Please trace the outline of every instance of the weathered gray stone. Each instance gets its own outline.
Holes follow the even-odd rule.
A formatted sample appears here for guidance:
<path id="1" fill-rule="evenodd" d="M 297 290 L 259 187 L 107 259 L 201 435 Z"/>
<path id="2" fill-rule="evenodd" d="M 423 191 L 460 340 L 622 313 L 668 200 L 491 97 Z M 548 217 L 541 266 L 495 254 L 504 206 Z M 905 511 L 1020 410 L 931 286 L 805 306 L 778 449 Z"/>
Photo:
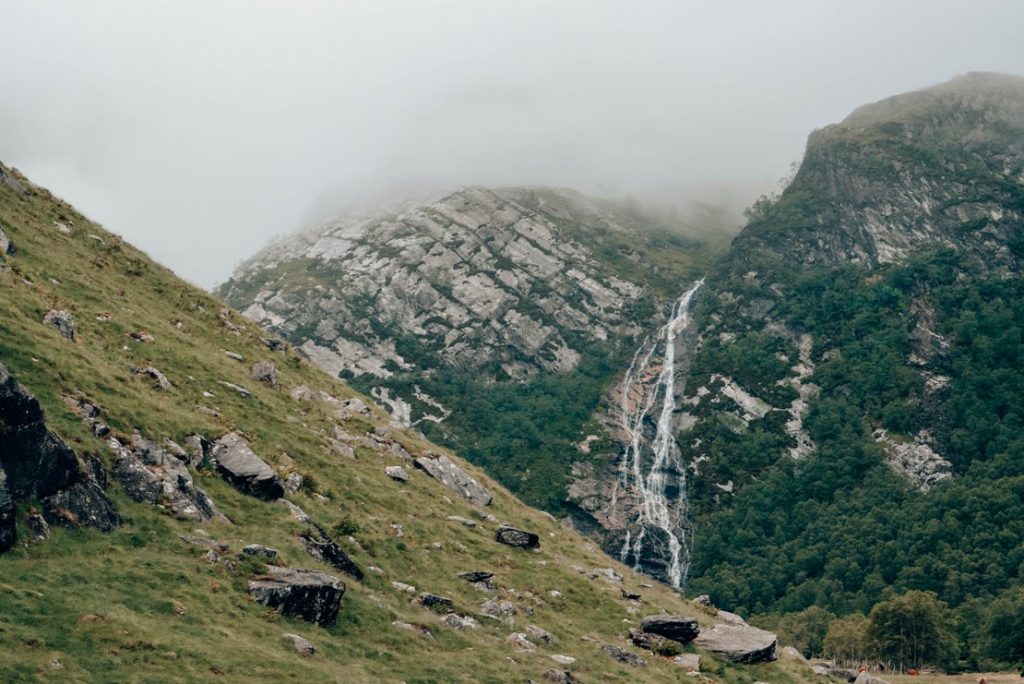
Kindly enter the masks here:
<path id="1" fill-rule="evenodd" d="M 215 518 L 223 518 L 212 499 L 196 485 L 184 462 L 156 444 L 135 434 L 129 447 L 113 437 L 107 442 L 117 456 L 111 473 L 131 499 L 159 506 L 176 518 L 202 522 Z"/>
<path id="2" fill-rule="evenodd" d="M 441 618 L 441 623 L 450 628 L 459 631 L 467 629 L 475 629 L 480 628 L 480 623 L 472 617 L 460 615 L 453 612 L 446 615 Z"/>
<path id="3" fill-rule="evenodd" d="M 546 630 L 536 625 L 527 625 L 526 632 L 533 641 L 546 644 L 550 644 L 554 642 L 554 638 L 552 634 Z"/>
<path id="4" fill-rule="evenodd" d="M 255 364 L 251 367 L 250 377 L 254 380 L 262 383 L 276 389 L 279 385 L 276 365 L 270 361 L 263 361 Z"/>
<path id="5" fill-rule="evenodd" d="M 31 535 L 33 541 L 44 541 L 50 537 L 50 528 L 43 516 L 33 509 L 26 517 L 26 525 Z"/>
<path id="6" fill-rule="evenodd" d="M 642 621 L 641 629 L 644 633 L 653 634 L 683 644 L 687 644 L 693 641 L 701 631 L 697 621 L 693 619 L 674 615 L 657 615 L 645 617 Z"/>
<path id="7" fill-rule="evenodd" d="M 281 498 L 284 493 L 283 485 L 274 470 L 254 453 L 245 440 L 236 433 L 228 433 L 215 442 L 212 455 L 219 473 L 238 490 L 264 500 L 272 501 Z"/>
<path id="8" fill-rule="evenodd" d="M 700 656 L 697 654 L 680 654 L 672 658 L 673 663 L 683 669 L 687 673 L 700 671 Z"/>
<path id="9" fill-rule="evenodd" d="M 463 498 L 475 505 L 482 506 L 488 505 L 492 500 L 491 493 L 449 459 L 443 456 L 426 456 L 415 459 L 415 465 L 439 482 L 458 494 Z"/>
<path id="10" fill-rule="evenodd" d="M 854 684 L 890 684 L 886 680 L 873 676 L 866 672 L 860 672 L 854 681 Z"/>
<path id="11" fill-rule="evenodd" d="M 699 647 L 712 652 L 734 662 L 750 664 L 773 661 L 777 658 L 777 639 L 775 634 L 744 624 L 721 623 L 709 630 L 704 630 L 696 637 L 695 644 Z"/>
<path id="12" fill-rule="evenodd" d="M 90 477 L 74 484 L 69 487 L 42 499 L 43 514 L 48 523 L 71 528 L 89 527 L 103 531 L 111 531 L 122 524 L 122 520 L 116 508 L 97 481 Z"/>
<path id="13" fill-rule="evenodd" d="M 8 236 L 0 226 L 0 254 L 9 256 L 16 254 L 16 249 L 13 243 Z"/>
<path id="14" fill-rule="evenodd" d="M 279 554 L 278 550 L 258 544 L 250 544 L 242 548 L 242 553 L 247 555 L 269 559 L 276 559 Z"/>
<path id="15" fill-rule="evenodd" d="M 286 568 L 275 566 L 268 566 L 266 575 L 252 577 L 248 583 L 248 590 L 255 600 L 264 605 L 276 609 L 285 617 L 298 617 L 326 628 L 337 623 L 341 600 L 347 587 L 339 579 L 315 570 Z"/>
<path id="16" fill-rule="evenodd" d="M 71 341 L 76 339 L 74 319 L 73 315 L 69 311 L 55 310 L 50 310 L 44 317 L 43 322 L 54 327 L 62 336 Z"/>
<path id="17" fill-rule="evenodd" d="M 308 530 L 300 535 L 309 554 L 360 581 L 364 578 L 364 573 L 359 567 L 348 555 L 327 533 L 322 527 L 310 520 L 313 530 Z"/>
<path id="18" fill-rule="evenodd" d="M 503 524 L 496 532 L 496 541 L 509 546 L 526 549 L 533 549 L 539 547 L 539 537 L 537 534 L 512 527 Z"/>
<path id="19" fill-rule="evenodd" d="M 154 382 L 156 387 L 162 390 L 169 390 L 174 386 L 161 371 L 152 366 L 145 367 L 133 368 L 132 372 L 136 375 L 150 378 Z"/>
<path id="20" fill-rule="evenodd" d="M 544 680 L 552 684 L 576 684 L 581 681 L 571 672 L 555 669 L 550 669 L 544 673 Z M 570 659 L 575 663 L 575 658 Z M 552 656 L 554 659 L 556 656 Z"/>
<path id="21" fill-rule="evenodd" d="M 286 633 L 282 636 L 284 640 L 292 645 L 295 650 L 302 655 L 308 657 L 315 655 L 316 649 L 312 643 L 303 637 L 295 634 Z"/>
<path id="22" fill-rule="evenodd" d="M 506 600 L 496 601 L 488 599 L 481 606 L 481 612 L 486 615 L 497 618 L 509 617 L 516 614 L 517 610 L 514 604 Z"/>
<path id="23" fill-rule="evenodd" d="M 385 474 L 394 480 L 402 482 L 406 482 L 410 479 L 408 474 L 401 466 L 387 466 L 385 469 Z"/>
<path id="24" fill-rule="evenodd" d="M 601 651 L 613 658 L 617 661 L 635 667 L 644 667 L 648 664 L 646 660 L 628 651 L 613 645 L 605 644 L 601 646 Z"/>

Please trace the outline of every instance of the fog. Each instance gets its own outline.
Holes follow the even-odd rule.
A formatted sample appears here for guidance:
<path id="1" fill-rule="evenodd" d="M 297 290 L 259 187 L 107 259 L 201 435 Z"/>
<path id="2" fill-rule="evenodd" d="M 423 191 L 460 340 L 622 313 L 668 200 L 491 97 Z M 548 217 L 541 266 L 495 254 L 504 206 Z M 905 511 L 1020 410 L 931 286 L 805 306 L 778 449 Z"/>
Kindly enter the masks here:
<path id="1" fill-rule="evenodd" d="M 979 69 L 1024 74 L 1024 4 L 1013 0 L 796 1 L 378 0 L 331 2 L 288 0 L 99 1 L 0 0 L 0 157 L 197 284 L 210 287 L 275 235 L 291 232 L 331 208 L 416 188 L 468 184 L 549 184 L 609 197 L 630 196 L 684 207 L 693 201 L 743 205 L 787 173 L 812 129 L 839 120 L 860 104 Z"/>

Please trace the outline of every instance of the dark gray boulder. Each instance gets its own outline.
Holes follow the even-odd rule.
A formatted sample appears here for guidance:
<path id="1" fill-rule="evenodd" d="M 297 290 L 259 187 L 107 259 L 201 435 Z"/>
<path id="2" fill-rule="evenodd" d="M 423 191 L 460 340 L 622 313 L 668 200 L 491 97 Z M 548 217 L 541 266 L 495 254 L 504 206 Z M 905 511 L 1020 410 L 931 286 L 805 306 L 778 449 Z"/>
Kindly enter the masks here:
<path id="1" fill-rule="evenodd" d="M 113 437 L 107 442 L 117 456 L 111 473 L 132 500 L 158 505 L 176 518 L 201 522 L 216 518 L 223 518 L 212 499 L 201 489 L 195 485 L 192 475 L 183 461 L 155 443 L 135 434 L 129 447 Z"/>
<path id="2" fill-rule="evenodd" d="M 452 461 L 444 456 L 424 456 L 414 460 L 415 466 L 474 505 L 485 506 L 489 504 L 492 498 L 490 492 L 471 477 Z"/>
<path id="3" fill-rule="evenodd" d="M 267 501 L 271 501 L 281 498 L 284 494 L 283 484 L 273 469 L 255 454 L 244 439 L 236 433 L 228 433 L 214 443 L 212 457 L 220 474 L 239 491 Z"/>
<path id="4" fill-rule="evenodd" d="M 266 575 L 256 576 L 250 579 L 248 583 L 249 593 L 257 602 L 275 609 L 286 617 L 297 617 L 324 627 L 332 626 L 337 622 L 341 600 L 347 587 L 339 579 L 315 570 L 286 568 L 275 566 L 268 566 Z"/>
<path id="5" fill-rule="evenodd" d="M 438 613 L 445 614 L 455 610 L 454 601 L 450 598 L 428 593 L 424 593 L 419 596 L 419 601 L 423 607 Z"/>
<path id="6" fill-rule="evenodd" d="M 7 487 L 7 483 L 6 474 L 0 469 L 0 552 L 6 551 L 12 548 L 16 542 L 16 522 L 15 518 L 16 512 L 14 501 Z"/>
<path id="7" fill-rule="evenodd" d="M 364 577 L 363 571 L 348 555 L 326 532 L 322 527 L 310 520 L 313 530 L 308 530 L 301 535 L 304 545 L 311 556 L 329 564 L 357 580 L 361 581 Z"/>
<path id="8" fill-rule="evenodd" d="M 57 524 L 68 528 L 89 527 L 103 531 L 110 531 L 122 525 L 122 519 L 117 509 L 107 496 L 100 484 L 90 477 L 63 490 L 42 499 L 44 517 L 49 524 Z"/>
<path id="9" fill-rule="evenodd" d="M 245 546 L 242 550 L 243 554 L 256 557 L 260 557 L 268 559 L 276 559 L 279 554 L 278 550 L 258 544 L 252 544 Z"/>
<path id="10" fill-rule="evenodd" d="M 485 571 L 474 571 L 468 572 L 459 573 L 457 576 L 471 583 L 486 582 L 494 577 L 493 573 Z"/>
<path id="11" fill-rule="evenodd" d="M 26 526 L 30 533 L 32 540 L 37 542 L 44 541 L 50 537 L 50 529 L 44 517 L 33 508 L 26 517 Z"/>
<path id="12" fill-rule="evenodd" d="M 695 619 L 672 615 L 657 615 L 643 618 L 641 625 L 641 631 L 648 634 L 653 634 L 683 644 L 688 644 L 694 640 L 700 632 L 698 623 Z"/>
<path id="13" fill-rule="evenodd" d="M 498 528 L 495 537 L 499 543 L 519 548 L 528 549 L 538 548 L 540 544 L 538 535 L 534 533 L 519 529 L 507 525 L 503 525 Z"/>

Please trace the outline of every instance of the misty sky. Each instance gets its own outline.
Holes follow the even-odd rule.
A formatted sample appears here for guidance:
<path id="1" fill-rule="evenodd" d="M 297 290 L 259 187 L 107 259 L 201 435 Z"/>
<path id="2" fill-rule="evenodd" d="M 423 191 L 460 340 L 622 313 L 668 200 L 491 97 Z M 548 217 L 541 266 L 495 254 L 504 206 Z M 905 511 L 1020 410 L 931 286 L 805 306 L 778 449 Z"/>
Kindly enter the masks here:
<path id="1" fill-rule="evenodd" d="M 839 119 L 860 104 L 979 69 L 1024 74 L 1024 2 L 1009 0 L 845 1 L 441 0 L 288 0 L 102 1 L 0 0 L 0 160 L 19 169 L 197 284 L 211 287 L 273 236 L 293 231 L 321 210 L 390 188 L 422 184 L 552 184 L 615 196 L 712 199 L 722 186 L 767 191 L 801 154 L 808 131 Z"/>

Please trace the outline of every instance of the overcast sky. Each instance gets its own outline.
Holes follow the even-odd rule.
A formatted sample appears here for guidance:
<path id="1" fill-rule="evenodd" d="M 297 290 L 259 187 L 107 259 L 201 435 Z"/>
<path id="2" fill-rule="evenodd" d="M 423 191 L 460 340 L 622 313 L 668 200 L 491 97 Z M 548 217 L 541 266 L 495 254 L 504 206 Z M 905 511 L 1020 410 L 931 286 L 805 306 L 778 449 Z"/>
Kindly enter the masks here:
<path id="1" fill-rule="evenodd" d="M 808 131 L 843 118 L 854 106 L 979 69 L 1024 74 L 1024 2 L 1013 0 L 830 1 L 538 0 L 276 0 L 112 1 L 0 0 L 0 157 L 197 284 L 210 287 L 275 235 L 292 232 L 321 208 L 405 183 L 552 184 L 612 195 L 664 193 L 699 195 L 721 185 L 766 189 L 800 157 Z"/>

